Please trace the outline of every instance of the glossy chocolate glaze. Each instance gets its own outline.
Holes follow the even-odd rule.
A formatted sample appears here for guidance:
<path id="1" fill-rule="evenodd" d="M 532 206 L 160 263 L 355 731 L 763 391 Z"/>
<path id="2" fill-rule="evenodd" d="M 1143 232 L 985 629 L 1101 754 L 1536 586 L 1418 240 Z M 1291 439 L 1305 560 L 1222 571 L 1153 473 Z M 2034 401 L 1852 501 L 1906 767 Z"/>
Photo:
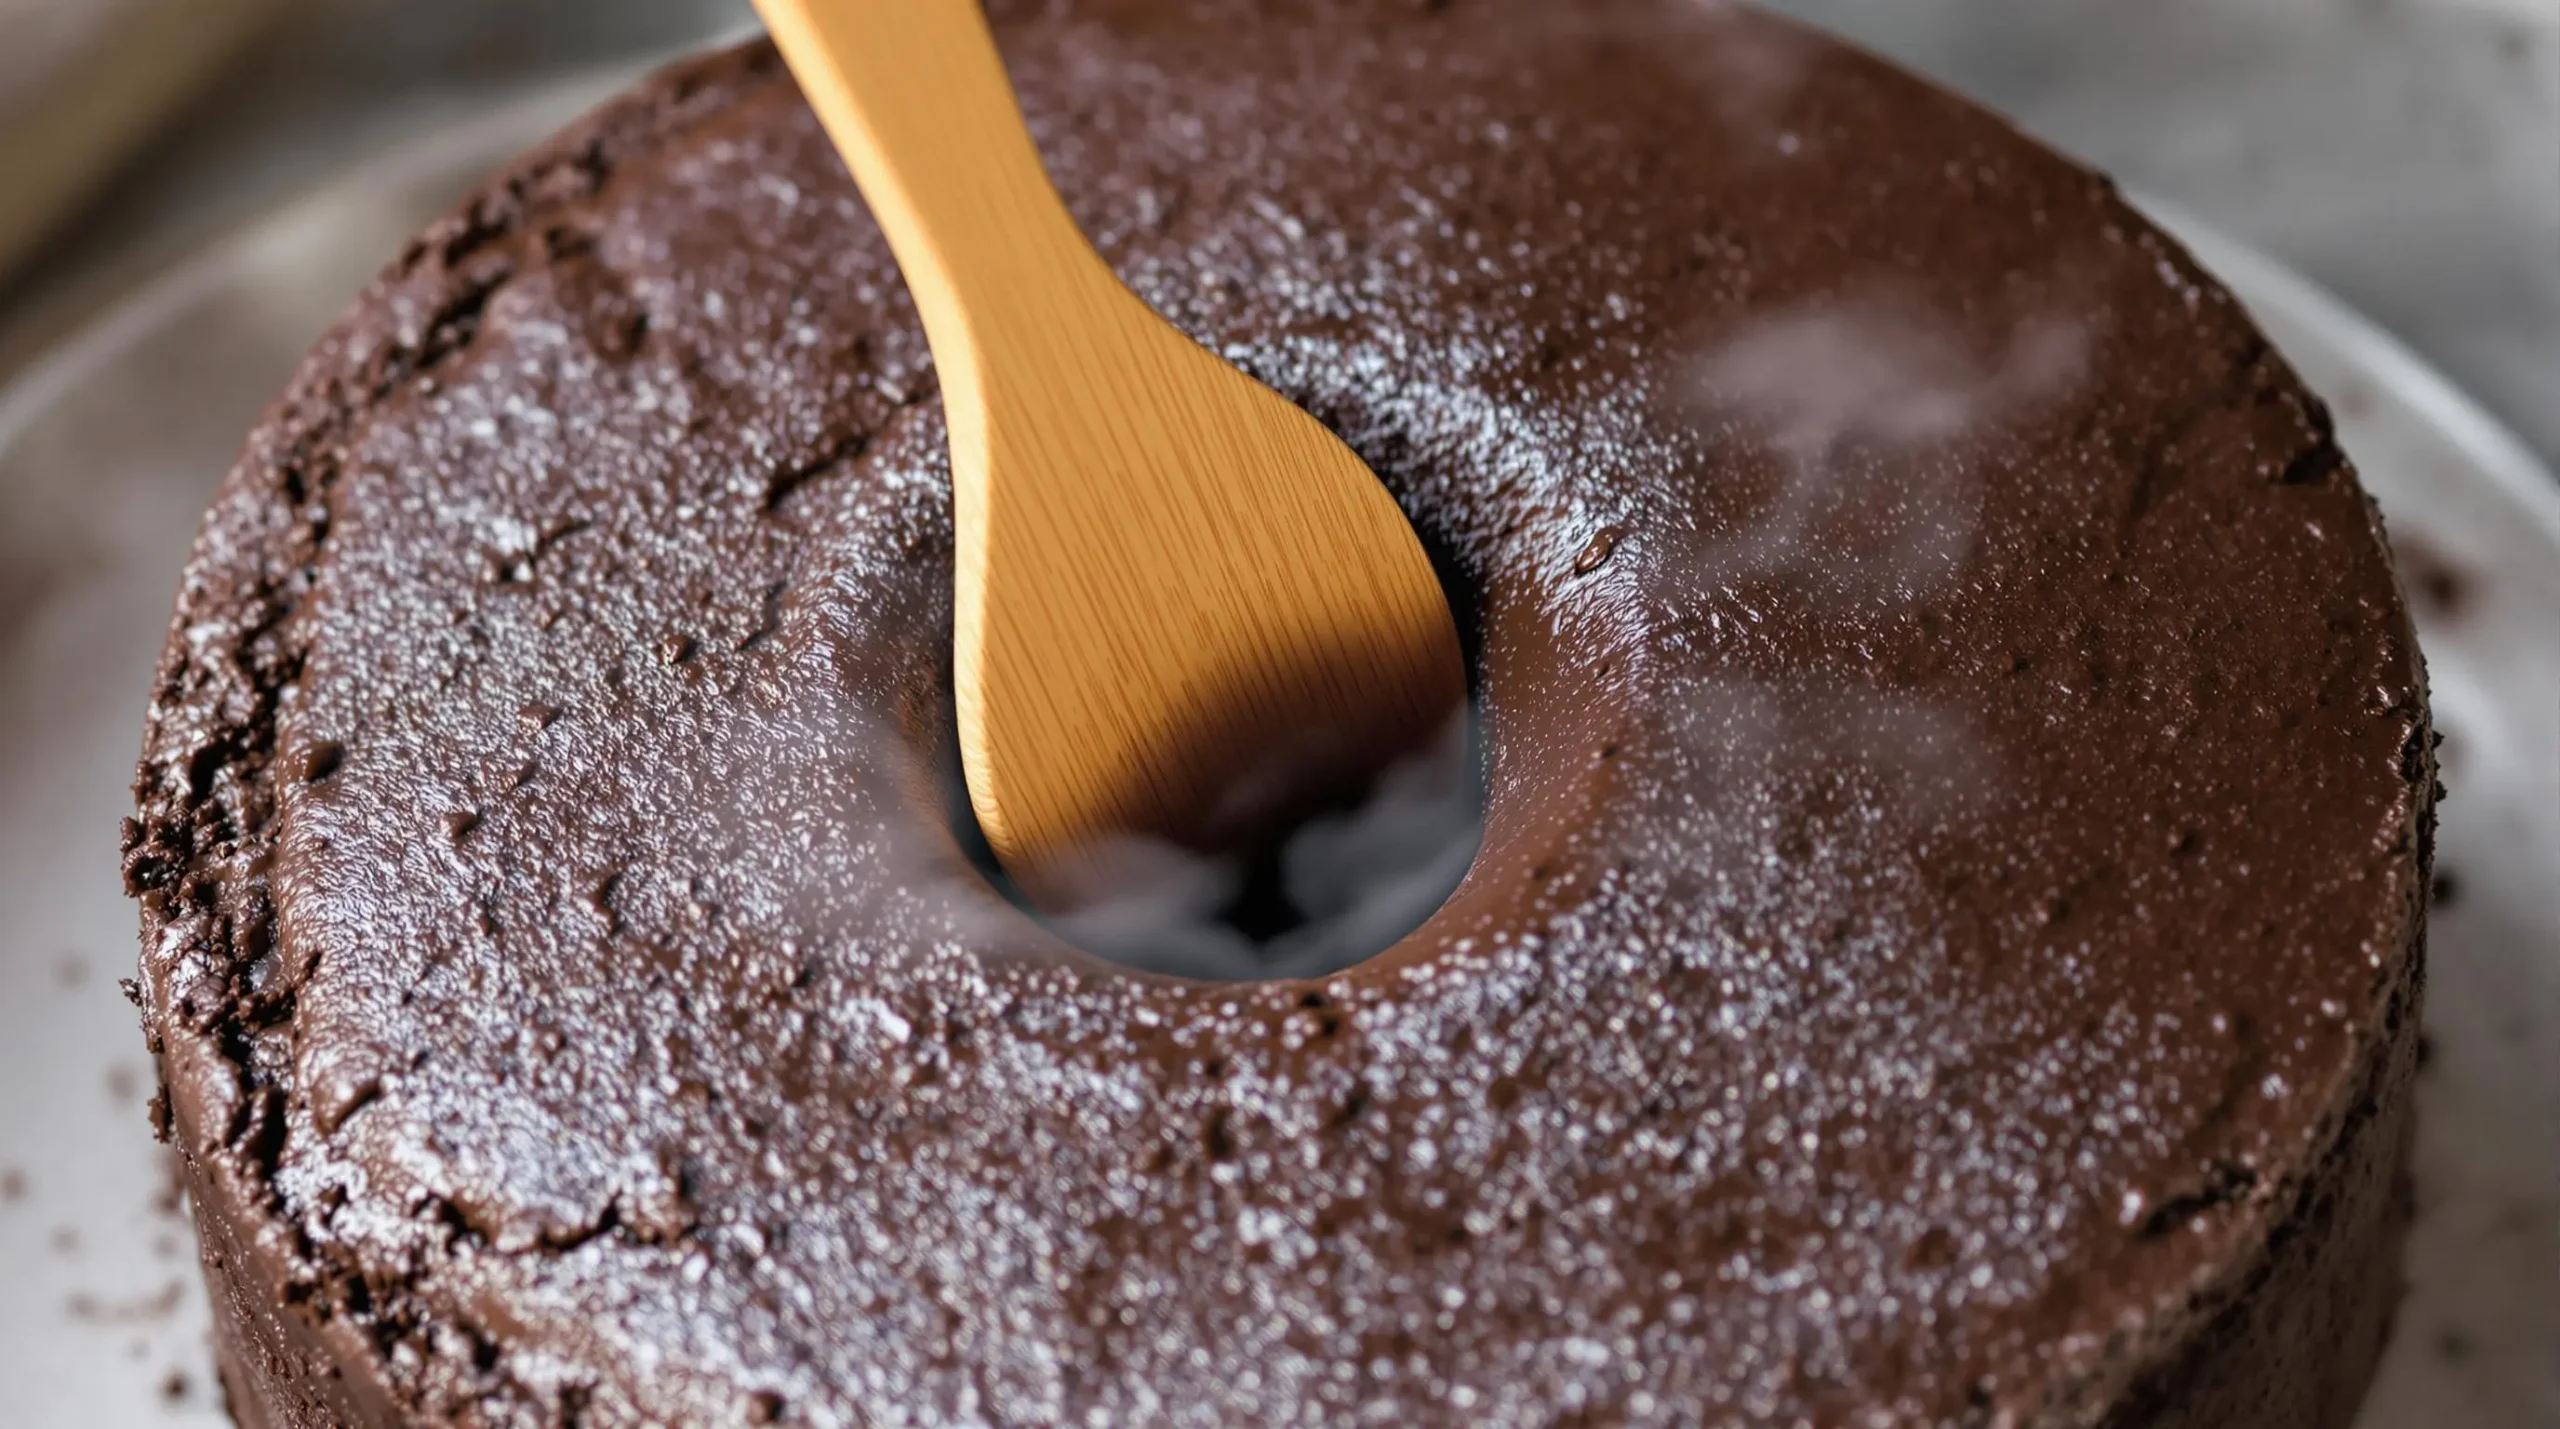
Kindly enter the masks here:
<path id="1" fill-rule="evenodd" d="M 993 6 L 1029 119 L 1073 209 L 1124 276 L 1175 321 L 1332 424 L 1382 473 L 1454 575 L 1489 729 L 1489 827 L 1476 869 L 1441 914 L 1388 954 L 1320 984 L 1184 985 L 1112 969 L 1060 946 L 971 874 L 947 826 L 948 496 L 932 367 L 886 249 L 790 83 L 761 47 L 678 66 L 523 163 L 413 245 L 314 353 L 223 486 L 190 568 L 154 700 L 126 866 L 145 921 L 142 996 L 207 1246 L 234 1402 L 249 1424 L 1546 1423 L 2342 1424 L 2370 1367 L 2392 1292 L 2433 770 L 2419 660 L 2373 517 L 2318 408 L 2229 297 L 2093 177 L 1955 98 L 1785 23 L 1698 0 L 1028 1 Z"/>

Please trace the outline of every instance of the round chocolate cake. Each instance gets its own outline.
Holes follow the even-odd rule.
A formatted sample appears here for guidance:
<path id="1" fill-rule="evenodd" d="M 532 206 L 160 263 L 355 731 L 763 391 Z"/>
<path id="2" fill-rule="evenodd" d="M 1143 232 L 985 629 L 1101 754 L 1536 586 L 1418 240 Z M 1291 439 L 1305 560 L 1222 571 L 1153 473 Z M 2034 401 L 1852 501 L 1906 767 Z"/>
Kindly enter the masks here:
<path id="1" fill-rule="evenodd" d="M 1607 1425 L 2344 1426 L 2378 1355 L 2396 1285 L 2434 770 L 2420 663 L 2373 514 L 2315 402 L 2229 296 L 2097 178 L 1958 99 L 1785 22 L 1701 0 L 1000 0 L 990 8 L 1030 124 L 1072 210 L 1127 282 L 1175 323 L 1336 428 L 1382 476 L 1451 573 L 1489 750 L 1482 852 L 1447 905 L 1389 951 L 1329 978 L 1208 983 L 1135 972 L 1070 949 L 980 876 L 953 821 L 949 487 L 933 366 L 886 246 L 788 76 L 760 46 L 676 66 L 529 157 L 416 240 L 315 351 L 224 482 L 190 566 L 153 700 L 125 866 L 145 924 L 139 993 L 200 1229 L 232 1409 L 246 1425 Z"/>

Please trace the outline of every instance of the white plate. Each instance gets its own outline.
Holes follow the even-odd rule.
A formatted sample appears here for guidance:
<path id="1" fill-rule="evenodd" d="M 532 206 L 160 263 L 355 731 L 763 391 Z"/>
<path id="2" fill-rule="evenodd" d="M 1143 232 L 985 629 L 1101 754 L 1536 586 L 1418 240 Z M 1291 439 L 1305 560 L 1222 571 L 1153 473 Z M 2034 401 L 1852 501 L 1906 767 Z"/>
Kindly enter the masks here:
<path id="1" fill-rule="evenodd" d="M 144 1120 L 148 1072 L 133 1013 L 113 987 L 133 961 L 134 917 L 117 884 L 116 847 L 149 672 L 196 515 L 247 428 L 316 332 L 405 235 L 475 180 L 610 88 L 599 81 L 560 88 L 377 165 L 256 226 L 137 294 L 0 397 L 0 939 L 0 1383 L 8 1422 L 38 1425 L 218 1424 L 191 1247 Z M 2280 344 L 2338 407 L 2347 443 L 2409 552 L 2419 598 L 2453 798 L 2445 814 L 2440 862 L 2459 892 L 2435 923 L 2410 1296 L 2367 1429 L 2560 1424 L 2560 996 L 2560 487 L 2521 447 L 2398 345 L 2282 269 L 2182 221 L 2202 257 L 2250 300 Z"/>

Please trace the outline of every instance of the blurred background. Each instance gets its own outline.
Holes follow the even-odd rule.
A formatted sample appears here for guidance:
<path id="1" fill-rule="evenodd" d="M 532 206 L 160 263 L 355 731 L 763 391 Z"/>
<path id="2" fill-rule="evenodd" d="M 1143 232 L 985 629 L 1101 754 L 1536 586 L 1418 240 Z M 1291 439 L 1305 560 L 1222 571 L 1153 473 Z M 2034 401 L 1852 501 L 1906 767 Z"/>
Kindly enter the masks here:
<path id="1" fill-rule="evenodd" d="M 1859 39 L 2000 107 L 2037 133 L 2295 265 L 2412 342 L 2552 459 L 2560 459 L 2560 0 L 1777 0 L 1785 8 Z M 0 0 L 0 338 L 0 376 L 145 273 L 310 184 L 542 80 L 681 50 L 752 25 L 746 0 Z"/>

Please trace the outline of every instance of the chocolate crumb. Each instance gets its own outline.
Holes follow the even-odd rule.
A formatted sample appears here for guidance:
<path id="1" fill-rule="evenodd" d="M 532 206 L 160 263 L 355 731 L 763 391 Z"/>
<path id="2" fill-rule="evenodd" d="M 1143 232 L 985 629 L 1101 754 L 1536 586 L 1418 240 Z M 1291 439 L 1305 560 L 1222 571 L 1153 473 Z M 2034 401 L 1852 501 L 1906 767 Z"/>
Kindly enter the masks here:
<path id="1" fill-rule="evenodd" d="M 66 954 L 56 967 L 56 981 L 64 989 L 75 989 L 85 984 L 88 976 L 88 964 L 80 954 Z"/>
<path id="2" fill-rule="evenodd" d="M 2417 1067 L 2422 1070 L 2428 1067 L 2434 1058 L 2435 1046 L 2432 1036 L 2422 1031 L 2417 1038 L 2415 1058 Z"/>
<path id="3" fill-rule="evenodd" d="M 192 1382 L 183 1370 L 172 1370 L 165 1377 L 160 1388 L 161 1398 L 171 1404 L 181 1403 L 189 1396 Z"/>
<path id="4" fill-rule="evenodd" d="M 161 1184 L 152 1197 L 151 1208 L 154 1213 L 163 1217 L 176 1218 L 182 1215 L 185 1194 L 184 1183 L 184 1165 L 180 1157 L 173 1151 L 164 1150 L 161 1157 Z"/>
<path id="5" fill-rule="evenodd" d="M 2449 1363 L 2463 1363 L 2471 1357 L 2473 1347 L 2467 1335 L 2456 1329 L 2448 1329 L 2439 1333 L 2436 1339 L 2436 1348 L 2440 1356 Z"/>
<path id="6" fill-rule="evenodd" d="M 16 1203 L 25 1197 L 27 1184 L 23 1173 L 14 1167 L 0 1170 L 0 1203 Z"/>
<path id="7" fill-rule="evenodd" d="M 2456 875 L 2449 870 L 2439 870 L 2434 876 L 2431 887 L 2431 902 L 2436 909 L 2447 909 L 2453 907 L 2459 900 L 2462 885 Z"/>
<path id="8" fill-rule="evenodd" d="M 2474 594 L 2471 574 L 2422 539 L 2401 535 L 2393 543 L 2394 556 L 2408 588 L 2412 606 L 2420 616 L 2450 620 L 2465 613 Z"/>
<path id="9" fill-rule="evenodd" d="M 157 1292 L 147 1297 L 127 1300 L 104 1300 L 86 1293 L 75 1293 L 66 1303 L 67 1312 L 73 1319 L 89 1323 L 128 1324 L 166 1320 L 177 1312 L 183 1300 L 184 1284 L 172 1279 Z"/>
<path id="10" fill-rule="evenodd" d="M 133 1067 L 123 1064 L 110 1066 L 105 1079 L 107 1090 L 111 1098 L 119 1104 L 129 1104 L 142 1096 L 140 1075 Z"/>

